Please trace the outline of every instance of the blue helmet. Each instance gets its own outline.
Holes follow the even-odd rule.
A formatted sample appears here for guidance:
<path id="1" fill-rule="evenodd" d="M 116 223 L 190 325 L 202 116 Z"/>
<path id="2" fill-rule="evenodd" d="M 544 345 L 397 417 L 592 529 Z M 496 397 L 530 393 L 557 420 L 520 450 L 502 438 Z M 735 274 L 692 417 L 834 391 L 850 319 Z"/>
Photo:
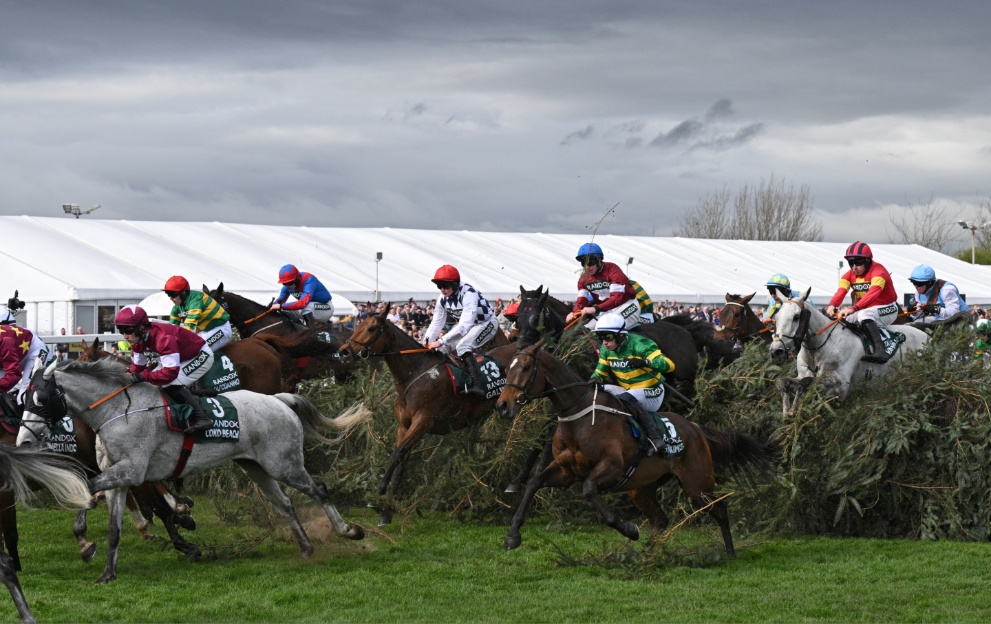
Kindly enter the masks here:
<path id="1" fill-rule="evenodd" d="M 594 243 L 585 243 L 580 248 L 576 257 L 579 262 L 583 262 L 583 259 L 589 256 L 594 257 L 601 261 L 604 256 L 603 252 L 600 246 Z"/>
<path id="2" fill-rule="evenodd" d="M 770 288 L 773 287 L 786 289 L 790 291 L 791 287 L 789 278 L 785 275 L 781 273 L 777 273 L 767 280 L 766 286 Z"/>
<path id="3" fill-rule="evenodd" d="M 914 283 L 924 283 L 933 282 L 937 279 L 934 270 L 930 266 L 923 264 L 915 268 L 910 275 L 909 280 Z"/>

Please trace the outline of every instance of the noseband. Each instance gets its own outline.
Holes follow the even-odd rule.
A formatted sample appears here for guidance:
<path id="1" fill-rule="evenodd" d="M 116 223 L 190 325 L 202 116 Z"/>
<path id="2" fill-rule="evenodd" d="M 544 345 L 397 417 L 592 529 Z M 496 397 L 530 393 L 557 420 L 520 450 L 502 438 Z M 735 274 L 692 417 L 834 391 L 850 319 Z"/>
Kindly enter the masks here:
<path id="1" fill-rule="evenodd" d="M 797 356 L 804 342 L 812 337 L 808 335 L 811 315 L 811 311 L 807 308 L 803 302 L 796 301 L 801 307 L 801 311 L 799 315 L 799 322 L 794 335 L 789 336 L 775 332 L 774 338 L 782 342 L 784 338 L 790 339 L 792 343 L 788 350 Z M 810 343 L 808 347 L 812 351 L 816 350 L 822 346 L 815 346 Z"/>
<path id="2" fill-rule="evenodd" d="M 370 339 L 364 342 L 355 338 L 354 334 L 341 346 L 340 351 L 346 348 L 352 351 L 359 359 L 367 359 L 373 355 L 384 355 L 382 354 L 372 354 L 370 347 L 384 335 L 386 327 L 384 322 L 379 321 Z M 354 349 L 354 345 L 358 345 L 359 349 Z"/>

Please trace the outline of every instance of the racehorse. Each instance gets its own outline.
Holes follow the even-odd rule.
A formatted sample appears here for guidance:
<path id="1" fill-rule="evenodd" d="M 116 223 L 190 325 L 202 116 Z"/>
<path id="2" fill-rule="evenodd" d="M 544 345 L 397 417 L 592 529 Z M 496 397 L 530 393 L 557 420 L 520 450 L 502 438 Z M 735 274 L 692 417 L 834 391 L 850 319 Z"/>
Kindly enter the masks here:
<path id="1" fill-rule="evenodd" d="M 395 496 L 412 449 L 427 434 L 443 435 L 466 428 L 487 418 L 495 406 L 495 397 L 483 399 L 455 394 L 450 376 L 444 367 L 449 361 L 448 357 L 440 352 L 423 348 L 421 344 L 386 318 L 388 306 L 379 314 L 371 314 L 360 323 L 340 350 L 342 357 L 366 359 L 372 357 L 382 357 L 394 378 L 395 388 L 394 410 L 397 421 L 396 447 L 391 455 L 378 489 L 379 496 L 388 495 L 379 520 L 380 527 L 391 522 Z M 508 344 L 503 332 L 497 331 L 497 337 L 502 336 L 503 345 L 490 350 L 486 353 L 506 366 L 515 350 L 515 345 Z M 488 370 L 486 365 L 482 365 L 484 375 Z"/>
<path id="2" fill-rule="evenodd" d="M 0 443 L 0 476 L 3 490 L 18 501 L 31 500 L 36 484 L 49 489 L 60 504 L 69 508 L 84 507 L 90 505 L 90 494 L 83 467 L 73 460 L 65 456 L 34 448 L 20 448 Z M 8 589 L 22 622 L 36 622 L 16 576 L 20 567 L 0 546 L 0 580 Z"/>
<path id="3" fill-rule="evenodd" d="M 350 375 L 352 365 L 336 357 L 336 348 L 348 338 L 351 333 L 334 328 L 332 324 L 319 323 L 315 328 L 307 328 L 291 313 L 280 311 L 271 311 L 270 307 L 258 303 L 232 292 L 226 291 L 222 282 L 212 291 L 204 284 L 203 289 L 227 311 L 234 326 L 242 339 L 256 335 L 275 348 L 280 349 L 278 341 L 273 341 L 267 335 L 288 336 L 301 334 L 305 336 L 289 350 L 279 352 L 286 361 L 285 368 L 292 371 L 292 376 L 286 380 L 293 388 L 297 380 L 321 378 L 333 375 L 339 380 L 344 380 Z M 309 355 L 292 355 L 303 348 L 303 342 L 308 342 Z"/>
<path id="4" fill-rule="evenodd" d="M 761 320 L 749 305 L 756 292 L 745 297 L 735 294 L 726 293 L 725 298 L 726 302 L 720 311 L 719 315 L 721 326 L 717 328 L 717 332 L 723 339 L 745 342 L 753 340 L 761 340 L 767 343 L 771 343 L 771 327 L 765 327 Z"/>
<path id="5" fill-rule="evenodd" d="M 685 450 L 675 458 L 646 457 L 631 433 L 628 415 L 617 398 L 601 389 L 597 384 L 581 378 L 562 361 L 542 348 L 543 340 L 517 351 L 507 370 L 507 381 L 498 400 L 498 409 L 504 417 L 514 417 L 517 406 L 538 398 L 549 397 L 558 413 L 558 424 L 552 443 L 553 461 L 529 481 L 504 543 L 507 549 L 517 548 L 522 542 L 520 531 L 537 491 L 545 485 L 564 488 L 581 481 L 583 495 L 593 504 L 606 524 L 633 541 L 639 538 L 639 528 L 635 523 L 623 520 L 602 501 L 600 492 L 618 489 L 629 493 L 637 509 L 647 517 L 656 532 L 667 526 L 669 520 L 656 501 L 657 488 L 672 477 L 677 478 L 683 490 L 697 508 L 706 507 L 720 527 L 727 556 L 735 555 L 725 499 L 712 500 L 715 487 L 714 467 L 723 468 L 748 480 L 772 472 L 777 449 L 740 432 L 725 433 L 707 429 L 672 412 L 663 413 L 684 443 Z"/>
<path id="6" fill-rule="evenodd" d="M 680 386 L 691 394 L 691 388 L 698 370 L 698 349 L 692 336 L 688 329 L 673 322 L 656 322 L 639 325 L 631 331 L 646 336 L 655 342 L 661 350 L 675 365 L 674 371 L 668 376 L 673 380 L 680 382 Z M 521 301 L 519 307 L 517 324 L 520 334 L 517 342 L 521 346 L 530 346 L 540 339 L 553 340 L 559 338 L 565 326 L 564 319 L 569 309 L 561 316 L 561 304 L 540 287 L 534 291 L 527 291 L 521 287 Z M 590 341 L 590 348 L 597 352 L 598 346 Z"/>
<path id="7" fill-rule="evenodd" d="M 26 428 L 50 428 L 68 412 L 79 416 L 100 436 L 106 469 L 90 480 L 91 492 L 107 491 L 109 514 L 107 566 L 97 583 L 106 583 L 116 578 L 124 495 L 127 488 L 148 481 L 187 476 L 235 461 L 288 522 L 303 555 L 309 556 L 315 550 L 298 519 L 289 499 L 279 486 L 279 481 L 300 490 L 321 504 L 337 533 L 349 539 L 363 539 L 363 527 L 345 522 L 333 504 L 324 485 L 315 481 L 304 467 L 303 444 L 305 434 L 327 443 L 335 441 L 322 436 L 317 428 L 346 430 L 370 419 L 370 411 L 358 403 L 334 420 L 321 415 L 315 406 L 300 395 L 282 394 L 271 396 L 240 390 L 222 394 L 237 411 L 239 438 L 198 446 L 184 464 L 179 463 L 185 436 L 167 427 L 162 391 L 148 383 L 131 384 L 124 365 L 110 358 L 93 362 L 54 363 L 33 376 L 34 400 L 29 404 L 18 439 L 19 445 L 31 441 Z M 222 413 L 219 397 L 212 400 Z"/>
<path id="8" fill-rule="evenodd" d="M 786 362 L 790 352 L 797 355 L 797 378 L 780 379 L 777 384 L 782 394 L 783 412 L 786 417 L 793 414 L 801 397 L 816 378 L 820 380 L 825 396 L 835 396 L 841 401 L 847 397 L 853 385 L 869 376 L 876 377 L 888 374 L 902 360 L 924 348 L 928 340 L 926 333 L 908 325 L 887 328 L 893 334 L 901 333 L 905 339 L 891 358 L 883 363 L 871 363 L 860 360 L 864 352 L 863 341 L 853 329 L 854 324 L 846 321 L 832 321 L 807 300 L 810 288 L 801 298 L 785 300 L 775 316 L 776 324 L 770 351 L 772 362 L 780 365 Z"/>

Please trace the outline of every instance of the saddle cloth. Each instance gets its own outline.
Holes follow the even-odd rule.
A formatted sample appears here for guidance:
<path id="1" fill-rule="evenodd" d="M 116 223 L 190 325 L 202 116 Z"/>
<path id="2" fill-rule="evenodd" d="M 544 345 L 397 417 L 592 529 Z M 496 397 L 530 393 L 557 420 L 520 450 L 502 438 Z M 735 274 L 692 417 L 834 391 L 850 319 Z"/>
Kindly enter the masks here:
<path id="1" fill-rule="evenodd" d="M 226 396 L 219 395 L 215 397 L 200 397 L 200 404 L 207 416 L 213 419 L 213 428 L 197 434 L 195 442 L 221 442 L 239 440 L 240 426 L 237 410 Z M 162 391 L 162 397 L 166 407 L 166 418 L 167 426 L 174 431 L 183 432 L 188 425 L 188 420 L 192 413 L 192 407 L 188 405 L 175 403 Z"/>
<path id="2" fill-rule="evenodd" d="M 684 443 L 674 426 L 669 419 L 655 412 L 650 412 L 658 431 L 665 431 L 667 440 L 668 453 L 671 457 L 684 451 Z M 642 450 L 648 450 L 649 445 L 640 425 L 636 418 L 632 415 L 628 413 L 627 418 L 631 428 L 631 432 L 633 436 L 637 441 L 639 446 Z"/>
<path id="3" fill-rule="evenodd" d="M 210 369 L 197 383 L 198 386 L 214 393 L 220 393 L 241 389 L 241 383 L 237 372 L 231 360 L 222 351 L 215 354 L 214 363 Z"/>
<path id="4" fill-rule="evenodd" d="M 486 389 L 484 399 L 488 400 L 499 396 L 506 381 L 505 372 L 501 364 L 490 356 L 476 356 Z M 453 392 L 458 395 L 466 395 L 466 389 L 470 384 L 470 377 L 465 368 L 448 361 L 446 365 L 452 384 Z"/>
<path id="5" fill-rule="evenodd" d="M 900 346 L 906 339 L 905 335 L 900 332 L 889 331 L 887 328 L 879 328 L 882 339 L 883 347 L 883 356 L 887 362 L 898 350 Z M 866 334 L 859 325 L 854 325 L 855 331 L 862 343 L 865 356 L 868 352 L 870 344 Z"/>

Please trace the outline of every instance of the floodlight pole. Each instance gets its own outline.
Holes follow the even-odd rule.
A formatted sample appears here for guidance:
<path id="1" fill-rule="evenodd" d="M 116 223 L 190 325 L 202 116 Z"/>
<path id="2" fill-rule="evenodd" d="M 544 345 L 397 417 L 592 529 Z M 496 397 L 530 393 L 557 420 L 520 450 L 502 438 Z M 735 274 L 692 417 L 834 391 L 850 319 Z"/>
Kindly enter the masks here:
<path id="1" fill-rule="evenodd" d="M 379 263 L 383 258 L 383 252 L 376 252 L 376 270 L 375 295 L 375 301 L 378 302 L 379 300 Z"/>
<path id="2" fill-rule="evenodd" d="M 626 269 L 627 277 L 629 277 L 629 268 L 633 261 L 634 261 L 634 257 L 628 257 L 628 260 L 626 264 Z"/>
<path id="3" fill-rule="evenodd" d="M 979 226 L 977 224 L 967 221 L 958 221 L 958 224 L 962 226 L 963 229 L 969 229 L 971 233 L 972 245 L 972 265 L 976 263 L 976 230 Z"/>

